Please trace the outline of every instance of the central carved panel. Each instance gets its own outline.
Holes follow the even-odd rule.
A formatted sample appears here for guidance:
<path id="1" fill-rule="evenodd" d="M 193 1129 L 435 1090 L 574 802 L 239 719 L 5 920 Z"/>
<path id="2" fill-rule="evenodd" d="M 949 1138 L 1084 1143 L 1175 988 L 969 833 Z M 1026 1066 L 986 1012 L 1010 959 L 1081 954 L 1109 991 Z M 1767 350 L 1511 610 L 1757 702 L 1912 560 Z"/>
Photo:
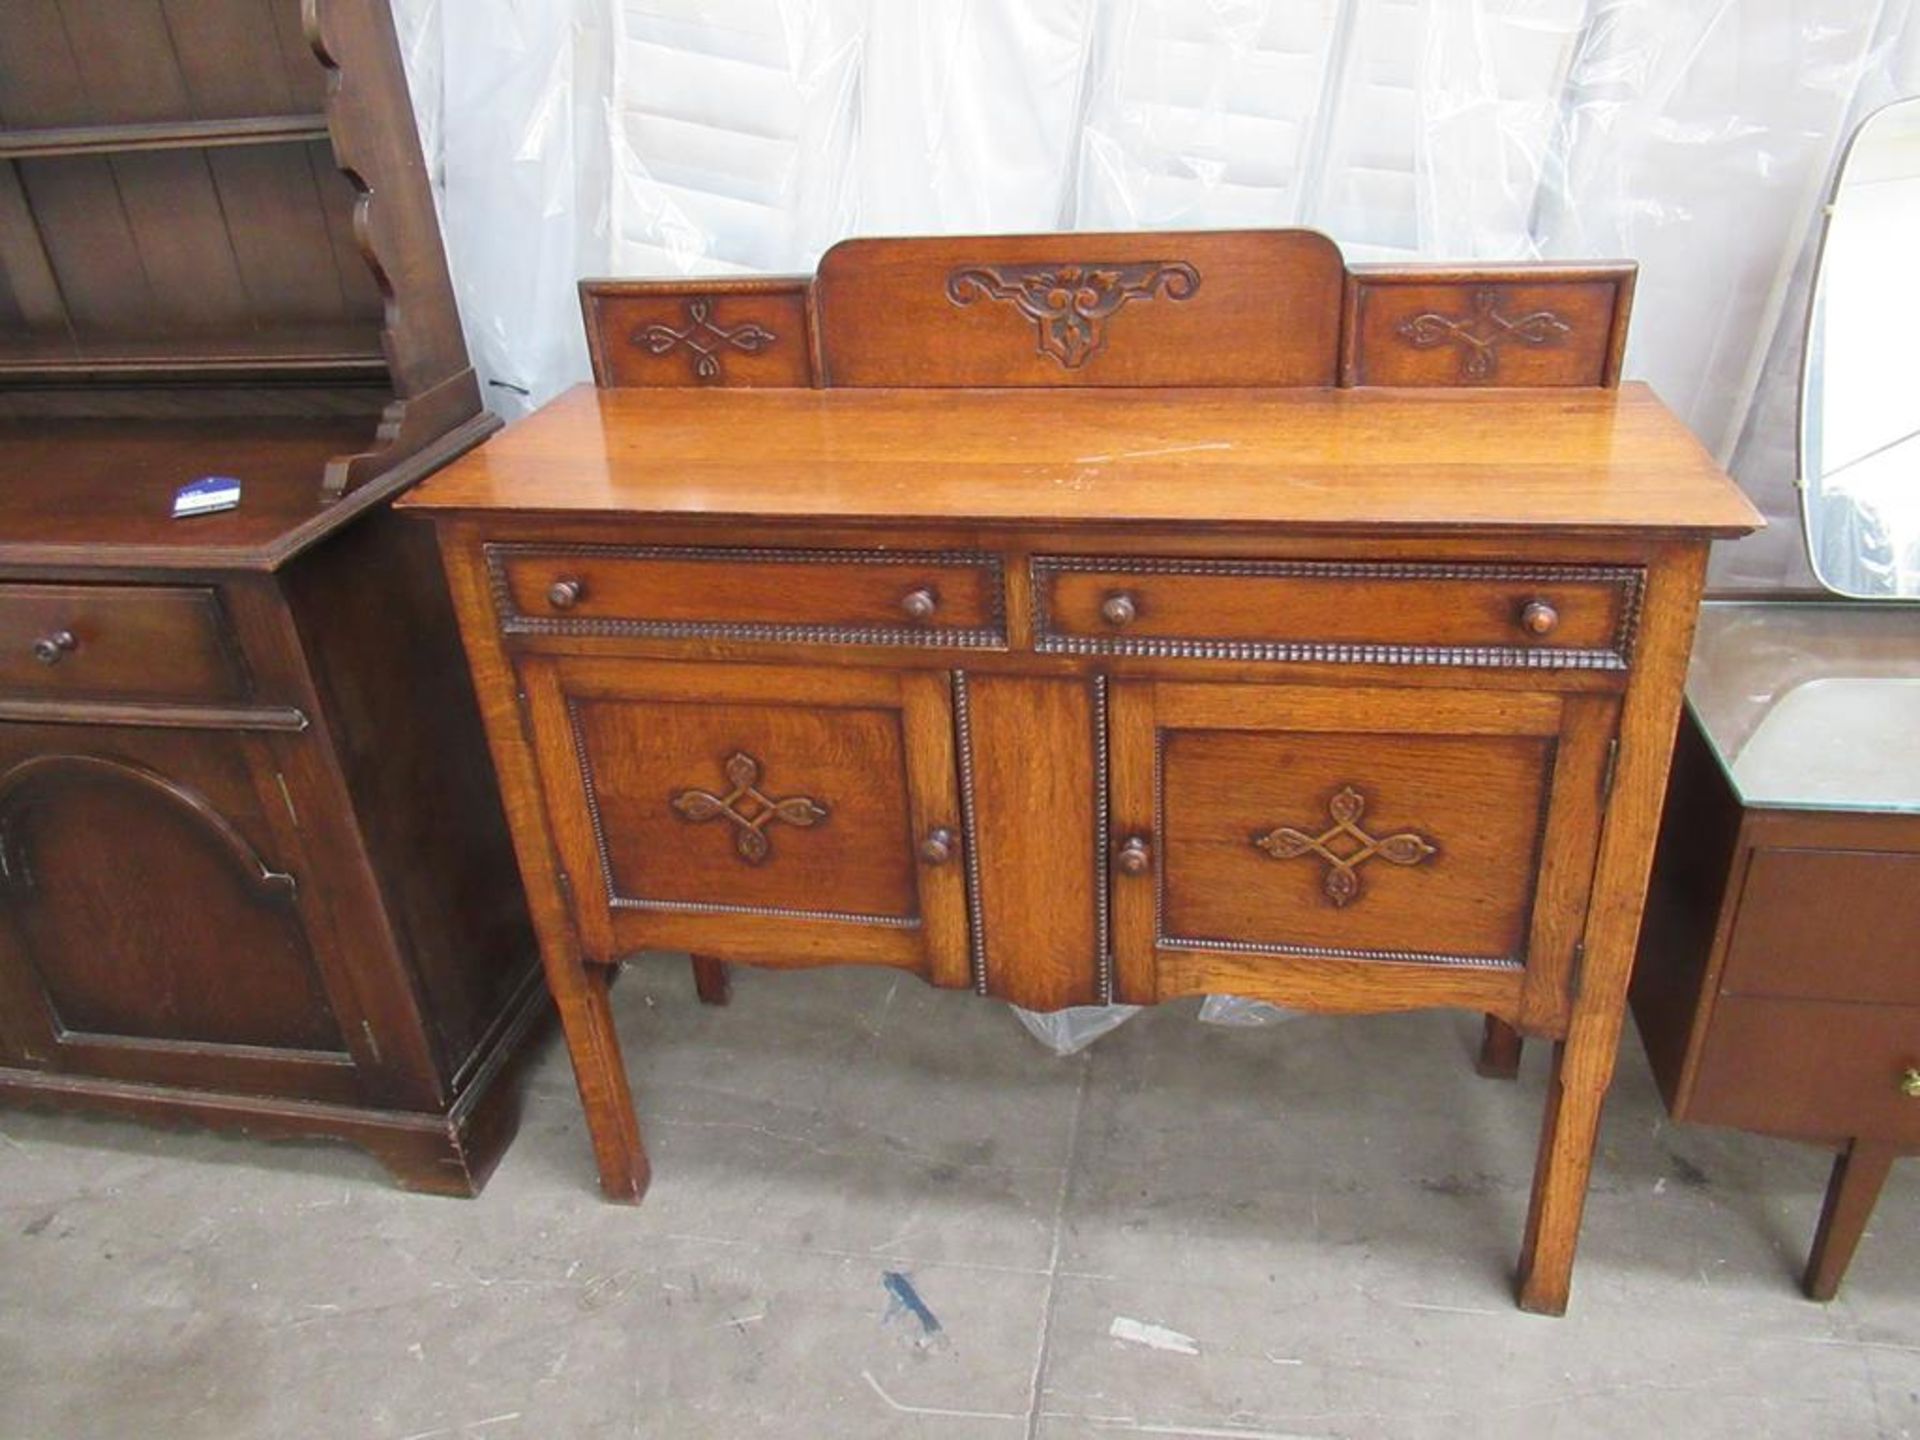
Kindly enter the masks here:
<path id="1" fill-rule="evenodd" d="M 946 285 L 947 298 L 958 307 L 983 297 L 1010 302 L 1036 324 L 1039 354 L 1050 356 L 1066 369 L 1077 369 L 1106 346 L 1106 320 L 1131 300 L 1150 300 L 1159 295 L 1176 302 L 1190 298 L 1201 285 L 1198 269 L 1186 262 L 1151 261 L 1127 264 L 1048 264 L 964 267 L 950 272 Z"/>
<path id="2" fill-rule="evenodd" d="M 740 858 L 750 864 L 761 864 L 771 852 L 771 843 L 765 829 L 776 820 L 800 828 L 810 828 L 829 817 L 827 808 L 806 795 L 774 799 L 759 789 L 761 762 L 745 752 L 735 752 L 724 765 L 730 790 L 719 797 L 705 790 L 689 788 L 673 796 L 669 804 L 679 814 L 694 823 L 723 818 L 736 827 L 735 848 Z"/>
<path id="3" fill-rule="evenodd" d="M 1376 838 L 1360 826 L 1367 799 L 1351 785 L 1341 787 L 1328 804 L 1333 824 L 1315 836 L 1289 827 L 1280 827 L 1253 839 L 1253 844 L 1278 861 L 1314 854 L 1329 866 L 1322 886 L 1335 907 L 1345 907 L 1361 894 L 1360 867 L 1377 856 L 1399 866 L 1417 866 L 1437 852 L 1437 846 L 1412 831 Z"/>

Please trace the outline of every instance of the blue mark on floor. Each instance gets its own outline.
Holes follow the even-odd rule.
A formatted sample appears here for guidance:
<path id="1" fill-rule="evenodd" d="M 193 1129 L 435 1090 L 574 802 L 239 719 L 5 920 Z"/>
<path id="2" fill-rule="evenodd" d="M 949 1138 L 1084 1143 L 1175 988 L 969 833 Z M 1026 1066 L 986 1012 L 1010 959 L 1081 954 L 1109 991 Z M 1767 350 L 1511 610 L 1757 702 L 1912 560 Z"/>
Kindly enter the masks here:
<path id="1" fill-rule="evenodd" d="M 903 1272 L 885 1271 L 882 1275 L 882 1284 L 891 1297 L 890 1314 L 896 1308 L 913 1315 L 928 1337 L 940 1333 L 942 1328 L 940 1322 L 917 1292 L 910 1279 Z"/>

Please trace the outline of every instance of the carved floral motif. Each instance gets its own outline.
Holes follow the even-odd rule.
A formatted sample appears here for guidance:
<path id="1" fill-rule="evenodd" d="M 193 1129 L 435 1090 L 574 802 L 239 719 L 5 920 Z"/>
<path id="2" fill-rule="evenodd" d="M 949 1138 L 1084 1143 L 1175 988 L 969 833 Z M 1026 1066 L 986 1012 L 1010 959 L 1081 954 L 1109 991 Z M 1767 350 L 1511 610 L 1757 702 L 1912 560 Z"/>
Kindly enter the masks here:
<path id="1" fill-rule="evenodd" d="M 731 789 L 722 797 L 693 787 L 674 795 L 669 803 L 679 815 L 695 823 L 721 818 L 736 826 L 735 847 L 740 858 L 750 864 L 759 864 L 768 857 L 772 845 L 764 830 L 775 820 L 800 828 L 810 828 L 828 817 L 828 809 L 806 796 L 772 799 L 759 788 L 761 762 L 745 752 L 737 752 L 725 762 L 725 774 Z"/>
<path id="2" fill-rule="evenodd" d="M 1161 295 L 1171 301 L 1184 301 L 1197 291 L 1201 279 L 1196 267 L 1184 262 L 1151 261 L 1127 264 L 1059 264 L 961 267 L 948 274 L 946 296 L 955 306 L 965 306 L 982 297 L 1010 302 L 1035 323 L 1038 337 L 1037 353 L 1051 357 L 1066 369 L 1077 369 L 1106 345 L 1106 320 L 1132 299 L 1149 300 Z"/>
<path id="3" fill-rule="evenodd" d="M 1416 866 L 1437 852 L 1436 847 L 1421 835 L 1408 831 L 1376 839 L 1359 825 L 1367 803 L 1363 795 L 1350 785 L 1341 787 L 1328 804 L 1333 825 L 1315 836 L 1289 827 L 1279 827 L 1262 836 L 1256 836 L 1252 843 L 1278 861 L 1315 854 L 1329 866 L 1322 888 L 1335 907 L 1345 907 L 1362 893 L 1358 868 L 1376 856 L 1400 866 Z"/>
<path id="4" fill-rule="evenodd" d="M 692 355 L 696 377 L 704 382 L 721 379 L 721 351 L 729 347 L 744 354 L 758 354 L 779 338 L 765 327 L 750 321 L 728 328 L 714 324 L 711 297 L 695 297 L 686 302 L 686 323 L 684 329 L 676 329 L 666 324 L 656 323 L 645 326 L 634 333 L 631 339 L 655 356 L 666 356 L 682 346 Z"/>
<path id="5" fill-rule="evenodd" d="M 1553 311 L 1541 309 L 1513 319 L 1499 313 L 1499 294 L 1494 288 L 1482 287 L 1473 292 L 1470 315 L 1449 317 L 1429 310 L 1400 323 L 1396 332 L 1417 349 L 1429 349 L 1448 342 L 1463 348 L 1461 377 L 1475 381 L 1488 381 L 1495 375 L 1498 347 L 1509 339 L 1533 346 L 1547 345 L 1573 328 Z"/>

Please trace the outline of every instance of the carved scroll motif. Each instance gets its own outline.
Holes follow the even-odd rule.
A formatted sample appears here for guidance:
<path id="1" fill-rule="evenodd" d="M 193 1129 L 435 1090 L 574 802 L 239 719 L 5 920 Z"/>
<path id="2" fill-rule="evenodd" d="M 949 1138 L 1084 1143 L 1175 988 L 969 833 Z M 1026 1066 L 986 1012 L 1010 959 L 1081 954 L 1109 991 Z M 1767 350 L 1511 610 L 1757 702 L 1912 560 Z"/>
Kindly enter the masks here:
<path id="1" fill-rule="evenodd" d="M 1200 286 L 1198 269 L 1185 262 L 1152 261 L 1128 264 L 1060 264 L 962 267 L 949 273 L 945 294 L 955 306 L 965 306 L 982 297 L 1010 302 L 1036 324 L 1038 353 L 1052 358 L 1067 370 L 1077 369 L 1106 346 L 1106 320 L 1131 300 L 1150 300 L 1160 295 L 1173 302 L 1187 300 Z"/>
<path id="2" fill-rule="evenodd" d="M 1360 867 L 1376 856 L 1400 866 L 1417 866 L 1437 852 L 1437 847 L 1417 833 L 1404 832 L 1376 839 L 1359 825 L 1367 803 L 1364 796 L 1350 785 L 1344 786 L 1328 802 L 1333 825 L 1314 836 L 1287 826 L 1254 838 L 1252 843 L 1278 861 L 1314 854 L 1329 866 L 1322 889 L 1335 907 L 1345 907 L 1361 894 Z"/>
<path id="3" fill-rule="evenodd" d="M 760 353 L 779 338 L 763 326 L 750 320 L 729 328 L 716 325 L 712 319 L 712 301 L 710 297 L 698 297 L 687 300 L 685 329 L 677 329 L 658 322 L 636 330 L 631 339 L 654 356 L 665 356 L 683 347 L 692 355 L 695 375 L 702 382 L 722 379 L 721 354 L 726 347 L 750 355 Z"/>
<path id="4" fill-rule="evenodd" d="M 810 828 L 829 817 L 826 808 L 807 796 L 771 799 L 759 787 L 762 764 L 746 752 L 737 752 L 725 762 L 725 774 L 731 789 L 721 796 L 692 787 L 673 796 L 669 803 L 679 815 L 695 823 L 721 818 L 736 826 L 735 846 L 738 857 L 750 864 L 759 864 L 769 856 L 772 844 L 764 831 L 775 820 L 800 828 Z"/>
<path id="5" fill-rule="evenodd" d="M 1482 287 L 1473 293 L 1471 313 L 1465 316 L 1447 316 L 1430 311 L 1413 316 L 1397 326 L 1397 333 L 1416 349 L 1429 349 L 1448 342 L 1463 348 L 1461 374 L 1464 379 L 1484 382 L 1492 379 L 1496 371 L 1498 346 L 1510 340 L 1533 346 L 1547 345 L 1573 329 L 1556 313 L 1544 309 L 1511 319 L 1498 310 L 1499 294 L 1495 289 Z"/>

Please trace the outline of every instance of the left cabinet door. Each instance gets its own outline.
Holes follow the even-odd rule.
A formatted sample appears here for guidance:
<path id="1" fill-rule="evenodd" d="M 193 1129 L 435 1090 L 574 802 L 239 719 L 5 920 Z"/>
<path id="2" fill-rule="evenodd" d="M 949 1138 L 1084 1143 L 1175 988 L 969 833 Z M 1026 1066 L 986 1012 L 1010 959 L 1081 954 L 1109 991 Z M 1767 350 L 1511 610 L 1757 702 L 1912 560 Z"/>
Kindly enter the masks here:
<path id="1" fill-rule="evenodd" d="M 285 800 L 264 738 L 183 730 L 0 725 L 0 1050 L 8 1064 L 135 1082 L 352 1101 L 359 1077 L 303 915 L 301 857 L 274 807 Z"/>
<path id="2" fill-rule="evenodd" d="M 935 984 L 964 987 L 970 981 L 965 850 L 949 675 L 945 673 L 664 662 L 528 655 L 518 662 L 546 802 L 587 959 L 606 964 L 641 949 L 685 950 L 726 959 L 777 965 L 878 964 L 916 971 Z"/>

